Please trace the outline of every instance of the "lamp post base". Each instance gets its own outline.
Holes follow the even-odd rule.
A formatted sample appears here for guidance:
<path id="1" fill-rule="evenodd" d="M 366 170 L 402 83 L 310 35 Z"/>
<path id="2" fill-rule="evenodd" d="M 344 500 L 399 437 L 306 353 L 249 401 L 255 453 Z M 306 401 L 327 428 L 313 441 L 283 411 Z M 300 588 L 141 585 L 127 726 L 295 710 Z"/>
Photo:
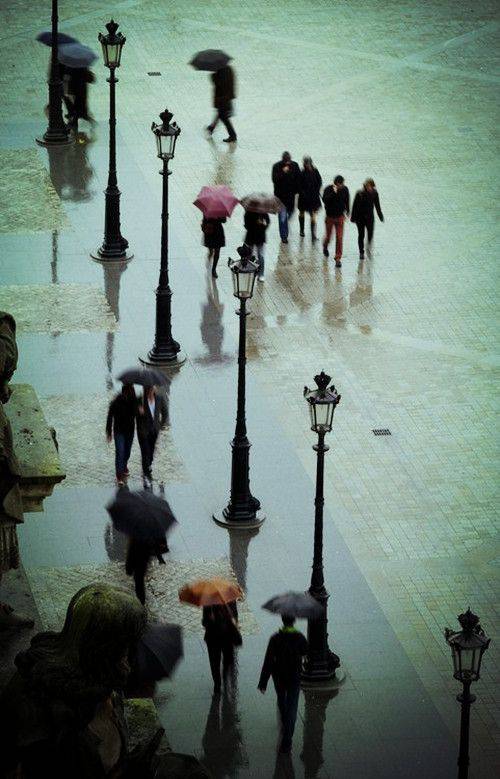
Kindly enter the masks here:
<path id="1" fill-rule="evenodd" d="M 155 353 L 153 349 L 144 356 L 139 356 L 139 360 L 142 364 L 162 368 L 176 369 L 183 365 L 187 358 L 187 355 L 182 351 L 176 352 L 172 358 L 169 354 L 159 353 Z"/>
<path id="2" fill-rule="evenodd" d="M 346 681 L 346 675 L 344 671 L 338 668 L 333 672 L 333 676 L 329 676 L 325 678 L 311 678 L 307 675 L 303 673 L 301 676 L 301 689 L 306 690 L 315 690 L 322 691 L 337 690 Z"/>
<path id="3" fill-rule="evenodd" d="M 129 262 L 133 257 L 135 255 L 126 248 L 119 248 L 107 249 L 103 245 L 90 253 L 90 257 L 96 261 L 107 262 Z"/>
<path id="4" fill-rule="evenodd" d="M 267 517 L 256 509 L 246 514 L 235 514 L 230 511 L 228 506 L 220 512 L 214 513 L 212 517 L 216 524 L 230 530 L 252 530 L 261 526 Z"/>
<path id="5" fill-rule="evenodd" d="M 53 146 L 67 146 L 73 144 L 75 141 L 75 137 L 74 133 L 63 128 L 61 129 L 47 129 L 43 136 L 34 138 L 37 144 L 44 147 Z"/>

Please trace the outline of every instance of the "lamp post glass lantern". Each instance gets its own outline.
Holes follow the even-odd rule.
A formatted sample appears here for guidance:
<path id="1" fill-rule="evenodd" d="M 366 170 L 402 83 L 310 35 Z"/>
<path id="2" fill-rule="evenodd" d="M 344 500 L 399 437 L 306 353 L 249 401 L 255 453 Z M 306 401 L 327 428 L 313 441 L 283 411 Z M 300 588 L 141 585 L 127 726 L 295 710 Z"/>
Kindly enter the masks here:
<path id="1" fill-rule="evenodd" d="M 457 700 L 461 705 L 461 717 L 459 753 L 457 762 L 459 779 L 467 779 L 470 760 L 469 755 L 470 706 L 477 698 L 469 692 L 471 684 L 479 679 L 482 658 L 491 641 L 485 634 L 479 623 L 479 618 L 469 609 L 457 617 L 462 630 L 457 632 L 446 627 L 444 632 L 445 638 L 451 649 L 454 673 L 454 678 L 461 682 L 463 687 L 462 693 L 457 695 Z"/>
<path id="2" fill-rule="evenodd" d="M 305 683 L 324 683 L 334 679 L 340 663 L 339 657 L 328 648 L 327 607 L 329 595 L 324 584 L 323 559 L 323 518 L 324 496 L 324 456 L 330 447 L 325 445 L 325 436 L 332 428 L 334 411 L 341 398 L 333 385 L 329 387 L 330 377 L 323 372 L 314 377 L 316 389 L 304 388 L 304 396 L 309 406 L 311 429 L 318 434 L 318 443 L 312 447 L 317 453 L 314 538 L 314 550 L 311 580 L 309 592 L 323 607 L 323 613 L 318 619 L 308 619 L 308 653 L 305 659 L 302 678 Z"/>
<path id="3" fill-rule="evenodd" d="M 62 108 L 63 86 L 59 61 L 58 18 L 58 0 L 52 0 L 51 27 L 51 57 L 48 84 L 48 94 L 49 98 L 48 109 L 48 126 L 42 137 L 35 139 L 38 144 L 44 146 L 54 146 L 67 145 L 74 141 L 74 136 L 70 129 L 64 122 Z"/>
<path id="4" fill-rule="evenodd" d="M 116 84 L 118 80 L 115 74 L 116 68 L 120 67 L 122 50 L 127 38 L 118 29 L 118 24 L 112 19 L 106 26 L 107 34 L 99 33 L 98 38 L 102 48 L 104 64 L 109 70 L 109 76 L 107 80 L 110 86 L 109 150 L 109 158 L 108 181 L 105 193 L 105 216 L 104 239 L 102 245 L 90 255 L 96 260 L 128 261 L 133 256 L 128 250 L 129 242 L 121 235 L 120 214 L 120 193 L 117 182 L 116 157 Z"/>
<path id="5" fill-rule="evenodd" d="M 152 349 L 148 352 L 147 357 L 140 357 L 141 362 L 152 365 L 171 367 L 180 366 L 185 360 L 185 356 L 181 356 L 179 343 L 172 337 L 171 312 L 171 304 L 172 292 L 169 282 L 169 234 L 168 230 L 169 212 L 169 177 L 172 173 L 168 168 L 169 161 L 174 158 L 176 143 L 182 129 L 172 120 L 173 114 L 166 109 L 160 115 L 161 123 L 153 122 L 151 128 L 156 140 L 157 156 L 163 161 L 163 166 L 160 172 L 162 176 L 162 211 L 161 252 L 159 282 L 156 291 L 155 341 Z"/>
<path id="6" fill-rule="evenodd" d="M 252 297 L 257 273 L 259 267 L 251 256 L 251 249 L 245 245 L 238 248 L 240 259 L 236 261 L 229 259 L 228 264 L 232 274 L 233 294 L 240 302 L 240 309 L 236 312 L 239 317 L 238 382 L 237 412 L 235 434 L 231 443 L 232 455 L 230 499 L 227 507 L 222 510 L 221 515 L 214 514 L 213 519 L 220 525 L 228 528 L 249 529 L 259 527 L 266 517 L 259 513 L 260 501 L 250 493 L 249 452 L 251 444 L 247 437 L 245 404 L 246 382 L 246 318 L 248 314 L 246 307 L 246 301 Z"/>

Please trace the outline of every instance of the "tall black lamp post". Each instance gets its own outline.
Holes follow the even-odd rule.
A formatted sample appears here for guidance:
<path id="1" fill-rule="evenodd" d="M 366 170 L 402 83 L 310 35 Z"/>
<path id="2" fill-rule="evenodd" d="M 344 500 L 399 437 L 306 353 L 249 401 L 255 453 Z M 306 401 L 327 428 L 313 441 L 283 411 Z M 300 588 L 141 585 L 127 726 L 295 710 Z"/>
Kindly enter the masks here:
<path id="1" fill-rule="evenodd" d="M 169 283 L 168 261 L 169 241 L 168 223 L 169 219 L 168 205 L 169 191 L 169 177 L 172 172 L 168 169 L 169 161 L 174 158 L 176 143 L 182 129 L 174 122 L 170 122 L 174 115 L 166 109 L 160 114 L 161 124 L 152 123 L 151 128 L 156 138 L 157 150 L 157 155 L 163 162 L 163 167 L 160 173 L 162 177 L 162 207 L 161 256 L 159 282 L 156 291 L 156 312 L 154 345 L 145 358 L 140 357 L 141 362 L 151 365 L 173 367 L 180 365 L 185 361 L 185 356 L 181 353 L 179 343 L 172 337 L 171 316 L 171 303 L 172 293 Z"/>
<path id="2" fill-rule="evenodd" d="M 467 779 L 469 767 L 469 738 L 470 708 L 476 697 L 470 693 L 471 682 L 479 680 L 482 657 L 490 642 L 480 625 L 478 616 L 472 613 L 470 607 L 466 612 L 459 615 L 458 619 L 462 630 L 457 632 L 445 627 L 445 639 L 451 648 L 454 670 L 454 678 L 461 682 L 463 686 L 463 692 L 457 695 L 457 700 L 461 705 L 460 741 L 458 760 L 458 779 Z"/>
<path id="3" fill-rule="evenodd" d="M 311 581 L 309 592 L 323 607 L 323 614 L 318 619 L 308 619 L 308 640 L 309 650 L 304 662 L 302 678 L 305 683 L 322 683 L 333 679 L 340 664 L 340 658 L 330 650 L 328 645 L 327 618 L 327 604 L 329 596 L 324 584 L 323 561 L 323 518 L 324 496 L 324 457 L 329 448 L 325 443 L 325 436 L 332 428 L 334 411 L 341 398 L 334 386 L 328 387 L 331 377 L 322 372 L 314 378 L 317 388 L 312 390 L 304 387 L 304 396 L 308 402 L 311 420 L 311 429 L 318 434 L 318 443 L 312 447 L 317 453 L 314 540 L 314 552 Z"/>
<path id="4" fill-rule="evenodd" d="M 108 32 L 105 36 L 100 32 L 97 40 L 101 43 L 105 67 L 109 68 L 110 75 L 107 80 L 110 85 L 109 157 L 108 183 L 105 192 L 105 216 L 104 239 L 102 245 L 90 255 L 95 259 L 100 260 L 124 261 L 131 259 L 133 254 L 127 251 L 129 245 L 127 240 L 121 235 L 120 218 L 120 191 L 117 184 L 116 159 L 116 109 L 115 90 L 118 80 L 115 75 L 116 68 L 120 67 L 122 49 L 127 38 L 117 31 L 119 25 L 112 19 L 106 26 Z"/>
<path id="5" fill-rule="evenodd" d="M 74 137 L 69 128 L 64 122 L 62 110 L 62 96 L 63 86 L 60 74 L 58 55 L 58 0 L 52 0 L 52 23 L 51 60 L 48 84 L 49 103 L 48 108 L 48 126 L 43 136 L 36 139 L 37 143 L 44 146 L 66 145 L 74 141 Z"/>
<path id="6" fill-rule="evenodd" d="M 246 365 L 246 319 L 247 315 L 246 302 L 252 297 L 258 266 L 251 258 L 251 250 L 245 245 L 237 249 L 241 260 L 236 261 L 229 259 L 228 264 L 232 272 L 233 294 L 240 300 L 240 309 L 236 312 L 239 318 L 238 383 L 237 413 L 235 435 L 231 443 L 232 453 L 231 484 L 229 505 L 219 514 L 214 514 L 213 519 L 220 525 L 228 528 L 249 529 L 259 527 L 265 518 L 259 511 L 261 502 L 250 493 L 249 458 L 250 442 L 247 437 L 245 403 Z"/>

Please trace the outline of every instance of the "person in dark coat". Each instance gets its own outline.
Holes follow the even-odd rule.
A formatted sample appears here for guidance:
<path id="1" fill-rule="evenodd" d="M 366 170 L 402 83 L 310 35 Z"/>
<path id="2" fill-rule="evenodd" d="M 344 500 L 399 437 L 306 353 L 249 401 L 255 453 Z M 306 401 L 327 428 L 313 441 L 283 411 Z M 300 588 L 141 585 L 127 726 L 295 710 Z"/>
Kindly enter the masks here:
<path id="1" fill-rule="evenodd" d="M 135 420 L 137 412 L 137 400 L 133 386 L 129 384 L 123 384 L 121 392 L 114 397 L 109 406 L 106 424 L 106 435 L 109 443 L 114 437 L 115 451 L 115 466 L 116 478 L 118 485 L 122 486 L 129 474 L 128 465 L 135 429 Z"/>
<path id="2" fill-rule="evenodd" d="M 258 260 L 259 267 L 258 276 L 259 281 L 263 282 L 265 266 L 264 257 L 264 245 L 266 242 L 266 231 L 270 221 L 269 215 L 250 211 L 246 211 L 244 217 L 244 225 L 246 232 L 244 243 L 251 247 Z"/>
<path id="3" fill-rule="evenodd" d="M 284 206 L 283 210 L 279 212 L 278 219 L 280 236 L 283 243 L 288 243 L 289 225 L 289 219 L 292 215 L 295 208 L 295 199 L 300 186 L 300 170 L 298 164 L 293 161 L 289 152 L 285 151 L 282 155 L 282 159 L 273 165 L 272 172 L 272 179 L 274 187 L 274 194 L 280 199 Z"/>
<path id="4" fill-rule="evenodd" d="M 303 158 L 303 168 L 300 173 L 298 204 L 299 216 L 300 235 L 304 237 L 305 217 L 305 212 L 310 213 L 311 237 L 313 242 L 317 240 L 316 233 L 316 213 L 321 207 L 321 199 L 320 192 L 322 184 L 322 179 L 319 171 L 315 168 L 311 157 L 307 156 Z"/>
<path id="5" fill-rule="evenodd" d="M 292 739 L 295 726 L 300 690 L 300 682 L 302 667 L 302 659 L 309 649 L 306 637 L 294 628 L 295 618 L 283 614 L 282 618 L 283 627 L 270 638 L 261 672 L 258 688 L 261 692 L 265 693 L 269 679 L 272 676 L 276 692 L 282 727 L 282 736 L 280 752 L 291 752 Z"/>
<path id="6" fill-rule="evenodd" d="M 214 90 L 213 104 L 217 112 L 213 122 L 206 129 L 211 137 L 215 128 L 219 121 L 222 121 L 228 132 L 228 137 L 222 140 L 227 143 L 231 143 L 237 141 L 237 136 L 230 119 L 233 114 L 232 102 L 236 96 L 235 76 L 233 68 L 228 65 L 211 74 Z"/>
<path id="7" fill-rule="evenodd" d="M 162 554 L 169 552 L 166 537 L 154 543 L 139 539 L 130 538 L 127 553 L 125 567 L 127 575 L 134 577 L 135 592 L 140 602 L 144 605 L 146 597 L 145 590 L 145 577 L 149 563 L 152 557 L 156 556 L 160 564 L 165 564 Z"/>
<path id="8" fill-rule="evenodd" d="M 207 606 L 203 608 L 202 624 L 205 629 L 204 639 L 206 643 L 214 686 L 214 695 L 221 691 L 221 659 L 222 661 L 222 675 L 225 684 L 234 666 L 234 648 L 241 645 L 242 641 L 237 623 L 238 615 L 236 603 L 234 601 L 226 604 Z"/>
<path id="9" fill-rule="evenodd" d="M 373 179 L 367 179 L 364 183 L 363 188 L 356 193 L 351 214 L 351 222 L 356 224 L 358 231 L 358 241 L 359 255 L 360 259 L 364 259 L 364 238 L 366 229 L 368 241 L 368 248 L 371 245 L 374 231 L 374 208 L 381 222 L 384 222 L 384 217 L 380 205 L 379 196 Z"/>
<path id="10" fill-rule="evenodd" d="M 88 109 L 88 84 L 94 83 L 95 78 L 92 72 L 87 68 L 73 68 L 66 66 L 67 84 L 67 88 L 69 99 L 67 103 L 69 119 L 69 126 L 73 129 L 75 133 L 78 131 L 78 123 L 79 119 L 83 119 L 94 125 L 95 121 Z"/>
<path id="11" fill-rule="evenodd" d="M 223 225 L 226 221 L 226 217 L 222 218 L 203 218 L 201 227 L 204 237 L 204 246 L 209 249 L 208 258 L 212 260 L 212 276 L 217 279 L 218 276 L 216 270 L 220 255 L 220 249 L 225 246 L 225 235 Z"/>
<path id="12" fill-rule="evenodd" d="M 164 396 L 156 393 L 155 387 L 144 387 L 143 401 L 139 404 L 137 414 L 137 432 L 141 453 L 144 487 L 151 487 L 152 473 L 151 468 L 153 460 L 155 447 L 159 433 L 166 423 L 167 419 L 167 404 Z"/>
<path id="13" fill-rule="evenodd" d="M 325 235 L 323 243 L 323 253 L 325 257 L 329 256 L 328 246 L 333 229 L 335 229 L 336 238 L 335 253 L 335 262 L 337 268 L 342 266 L 341 260 L 343 248 L 343 235 L 345 218 L 349 216 L 350 207 L 349 190 L 345 185 L 343 176 L 337 175 L 334 180 L 333 184 L 326 187 L 323 193 L 323 199 L 326 214 L 325 221 Z"/>

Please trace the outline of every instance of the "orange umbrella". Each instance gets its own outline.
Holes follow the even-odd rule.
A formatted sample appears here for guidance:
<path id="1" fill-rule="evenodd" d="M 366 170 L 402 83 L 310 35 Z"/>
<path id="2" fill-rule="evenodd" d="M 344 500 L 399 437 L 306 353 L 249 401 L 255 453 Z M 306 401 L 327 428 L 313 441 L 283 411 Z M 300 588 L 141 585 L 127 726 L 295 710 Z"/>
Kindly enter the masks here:
<path id="1" fill-rule="evenodd" d="M 243 592 L 237 583 L 226 580 L 222 578 L 215 578 L 207 580 L 200 580 L 186 585 L 179 590 L 179 601 L 199 607 L 224 604 L 243 598 Z"/>

